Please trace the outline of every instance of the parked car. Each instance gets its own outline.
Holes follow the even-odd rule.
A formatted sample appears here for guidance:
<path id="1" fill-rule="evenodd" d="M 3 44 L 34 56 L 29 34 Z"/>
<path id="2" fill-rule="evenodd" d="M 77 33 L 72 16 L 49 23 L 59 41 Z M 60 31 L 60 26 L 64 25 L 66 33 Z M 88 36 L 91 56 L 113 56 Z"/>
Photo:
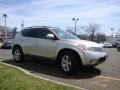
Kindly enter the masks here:
<path id="1" fill-rule="evenodd" d="M 105 42 L 103 43 L 105 48 L 112 48 L 114 46 L 112 44 L 108 42 Z"/>
<path id="2" fill-rule="evenodd" d="M 5 38 L 2 43 L 2 48 L 12 48 L 13 44 L 13 39 L 11 38 Z"/>
<path id="3" fill-rule="evenodd" d="M 59 29 L 59 28 L 43 26 L 38 26 L 40 27 L 29 27 L 24 29 L 16 35 L 16 37 L 14 41 L 14 45 L 12 51 L 13 56 L 15 61 L 17 62 L 21 62 L 24 61 L 26 56 L 30 56 L 28 57 L 34 56 L 48 58 L 51 60 L 55 60 L 61 67 L 63 71 L 67 74 L 71 74 L 75 72 L 79 69 L 80 66 L 94 66 L 103 63 L 107 58 L 107 54 L 105 50 L 98 44 L 94 42 L 89 41 L 81 40 L 75 36 L 65 31 Z"/>
<path id="4" fill-rule="evenodd" d="M 97 44 L 102 45 L 100 46 L 105 47 L 105 44 L 101 42 Z"/>

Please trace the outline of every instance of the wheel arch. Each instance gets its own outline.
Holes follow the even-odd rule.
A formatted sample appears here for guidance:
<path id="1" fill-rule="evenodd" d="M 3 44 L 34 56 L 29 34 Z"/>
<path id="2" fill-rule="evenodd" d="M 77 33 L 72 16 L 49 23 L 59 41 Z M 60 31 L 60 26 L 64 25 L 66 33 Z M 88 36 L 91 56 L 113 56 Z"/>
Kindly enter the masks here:
<path id="1" fill-rule="evenodd" d="M 22 51 L 22 47 L 19 45 L 17 44 L 13 46 L 12 51 L 12 55 L 13 53 L 15 48 L 17 47 L 21 48 Z"/>
<path id="2" fill-rule="evenodd" d="M 78 53 L 78 52 L 72 49 L 67 48 L 63 48 L 65 49 L 62 49 L 58 52 L 57 57 L 57 63 L 61 62 L 60 61 L 60 58 L 63 52 L 70 51 L 73 53 L 74 53 L 78 56 L 81 66 L 82 64 L 81 57 Z"/>

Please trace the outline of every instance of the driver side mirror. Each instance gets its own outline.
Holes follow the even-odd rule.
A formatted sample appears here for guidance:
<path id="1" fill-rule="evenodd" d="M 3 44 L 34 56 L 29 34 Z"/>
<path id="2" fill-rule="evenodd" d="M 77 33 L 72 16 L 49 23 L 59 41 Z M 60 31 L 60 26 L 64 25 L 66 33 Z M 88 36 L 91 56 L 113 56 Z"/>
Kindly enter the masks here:
<path id="1" fill-rule="evenodd" d="M 54 34 L 47 34 L 46 38 L 47 37 L 49 39 L 54 39 L 55 35 L 54 37 Z"/>

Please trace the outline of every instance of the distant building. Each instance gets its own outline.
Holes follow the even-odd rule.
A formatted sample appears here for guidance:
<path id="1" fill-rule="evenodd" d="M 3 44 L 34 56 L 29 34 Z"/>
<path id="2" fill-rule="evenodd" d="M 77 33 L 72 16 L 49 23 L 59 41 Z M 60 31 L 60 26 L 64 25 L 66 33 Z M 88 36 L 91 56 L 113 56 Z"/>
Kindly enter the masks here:
<path id="1" fill-rule="evenodd" d="M 102 42 L 106 41 L 106 36 L 102 34 L 98 34 L 100 35 L 94 35 L 94 39 L 93 37 L 94 40 L 92 41 L 97 42 Z M 82 34 L 80 35 L 76 35 L 77 37 L 83 40 L 87 40 L 91 41 L 91 35 L 86 34 Z"/>
<path id="2" fill-rule="evenodd" d="M 111 35 L 106 37 L 106 42 L 108 42 L 112 44 L 117 44 L 115 45 L 120 44 L 120 32 L 118 32 L 113 36 Z"/>
<path id="3" fill-rule="evenodd" d="M 0 31 L 0 42 L 2 42 L 4 37 L 5 37 L 5 36 L 4 32 Z"/>
<path id="4" fill-rule="evenodd" d="M 117 32 L 115 36 L 115 43 L 120 45 L 120 32 Z"/>
<path id="5" fill-rule="evenodd" d="M 115 36 L 109 35 L 111 36 L 106 36 L 106 42 L 108 42 L 112 44 L 115 44 Z"/>

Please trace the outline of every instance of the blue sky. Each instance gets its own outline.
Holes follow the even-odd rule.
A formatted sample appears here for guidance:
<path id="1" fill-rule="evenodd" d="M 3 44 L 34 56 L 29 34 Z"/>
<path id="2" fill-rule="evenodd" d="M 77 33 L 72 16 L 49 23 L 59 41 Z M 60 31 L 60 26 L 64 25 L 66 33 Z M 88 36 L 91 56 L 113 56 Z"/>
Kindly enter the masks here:
<path id="1" fill-rule="evenodd" d="M 59 27 L 63 29 L 66 29 L 67 27 L 74 26 L 74 22 L 72 20 L 73 17 L 79 18 L 77 25 L 79 27 L 83 25 L 87 25 L 89 23 L 96 23 L 101 25 L 101 31 L 99 32 L 104 32 L 105 34 L 110 35 L 111 33 L 110 28 L 114 28 L 115 29 L 114 32 L 116 32 L 120 27 L 120 0 L 0 0 L 0 25 L 4 25 L 4 19 L 2 16 L 3 13 L 5 13 L 8 15 L 7 20 L 7 25 L 11 27 L 13 27 L 17 26 L 19 30 L 21 27 L 21 23 L 23 19 L 26 27 L 29 26 L 47 25 Z M 84 33 L 84 31 L 80 29 L 78 32 L 79 33 Z"/>

